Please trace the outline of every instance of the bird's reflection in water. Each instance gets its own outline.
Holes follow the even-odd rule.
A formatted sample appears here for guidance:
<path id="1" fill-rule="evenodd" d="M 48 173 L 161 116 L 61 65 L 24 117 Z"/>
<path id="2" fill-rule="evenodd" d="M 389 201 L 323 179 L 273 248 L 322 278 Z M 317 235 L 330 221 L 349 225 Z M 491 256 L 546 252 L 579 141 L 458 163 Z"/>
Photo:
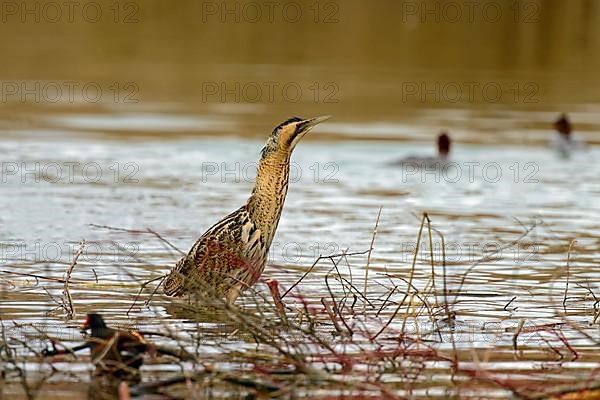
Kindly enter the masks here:
<path id="1" fill-rule="evenodd" d="M 186 320 L 204 324 L 217 326 L 231 324 L 231 314 L 227 309 L 204 304 L 203 302 L 192 300 L 188 302 L 173 302 L 165 304 L 165 310 L 173 318 Z"/>
<path id="2" fill-rule="evenodd" d="M 122 373 L 117 375 L 101 367 L 97 367 L 94 372 L 93 377 L 88 390 L 88 400 L 119 400 L 142 399 L 165 400 L 185 398 L 188 389 L 187 385 L 190 381 L 185 376 L 181 375 L 176 376 L 169 379 L 147 382 L 142 382 L 142 377 L 138 370 L 125 377 Z"/>
<path id="3" fill-rule="evenodd" d="M 252 327 L 258 325 L 267 330 L 274 329 L 267 321 L 273 320 L 274 312 L 272 306 L 267 304 L 263 305 L 259 304 L 262 300 L 252 297 L 253 306 L 250 302 L 250 297 L 247 305 L 243 305 L 209 304 L 200 301 L 196 302 L 192 300 L 188 302 L 173 301 L 163 304 L 166 312 L 174 319 L 194 323 L 193 327 L 185 333 L 201 338 L 203 344 L 212 343 L 216 346 L 225 338 L 250 343 L 256 343 L 256 336 Z"/>
<path id="4" fill-rule="evenodd" d="M 97 367 L 89 386 L 87 398 L 90 400 L 112 400 L 117 399 L 121 400 L 130 399 L 129 387 L 140 382 L 141 378 L 140 374 L 138 373 L 130 377 L 132 379 L 127 379 L 127 377 L 117 376 L 104 370 L 100 367 Z"/>

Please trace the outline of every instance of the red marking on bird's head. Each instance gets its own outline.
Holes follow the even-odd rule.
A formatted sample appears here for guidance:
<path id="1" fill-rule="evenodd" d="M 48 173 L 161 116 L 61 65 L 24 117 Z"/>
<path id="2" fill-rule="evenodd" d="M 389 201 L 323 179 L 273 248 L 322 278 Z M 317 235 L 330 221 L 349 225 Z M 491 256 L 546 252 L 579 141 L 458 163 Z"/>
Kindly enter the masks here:
<path id="1" fill-rule="evenodd" d="M 101 315 L 97 313 L 88 313 L 84 322 L 82 326 L 81 325 L 81 330 L 93 329 L 91 330 L 93 330 L 101 328 L 106 328 L 106 325 Z"/>
<path id="2" fill-rule="evenodd" d="M 80 330 L 86 330 L 90 328 L 90 314 L 86 315 L 86 318 L 83 324 L 81 325 Z"/>

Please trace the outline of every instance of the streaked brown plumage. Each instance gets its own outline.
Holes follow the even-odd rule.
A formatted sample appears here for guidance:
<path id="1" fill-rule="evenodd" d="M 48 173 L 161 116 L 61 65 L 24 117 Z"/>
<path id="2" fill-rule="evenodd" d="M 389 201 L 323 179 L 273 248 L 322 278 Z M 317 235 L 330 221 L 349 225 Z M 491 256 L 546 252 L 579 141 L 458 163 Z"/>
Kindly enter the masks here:
<path id="1" fill-rule="evenodd" d="M 164 285 L 165 294 L 172 296 L 180 296 L 189 292 L 202 291 L 208 294 L 226 298 L 228 303 L 232 304 L 241 292 L 257 282 L 263 271 L 267 260 L 268 252 L 278 225 L 287 192 L 291 154 L 299 140 L 315 126 L 330 117 L 326 116 L 309 119 L 292 118 L 277 126 L 273 131 L 262 153 L 258 168 L 256 183 L 251 195 L 244 205 L 214 225 L 198 239 L 187 255 L 180 259 L 166 279 Z"/>

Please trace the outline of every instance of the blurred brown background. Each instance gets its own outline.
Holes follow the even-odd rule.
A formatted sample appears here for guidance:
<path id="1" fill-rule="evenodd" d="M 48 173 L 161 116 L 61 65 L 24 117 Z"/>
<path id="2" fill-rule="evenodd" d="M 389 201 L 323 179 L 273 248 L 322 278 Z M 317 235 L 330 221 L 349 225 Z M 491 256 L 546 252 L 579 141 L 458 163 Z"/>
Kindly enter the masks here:
<path id="1" fill-rule="evenodd" d="M 600 65 L 600 4 L 592 0 L 460 1 L 239 1 L 231 2 L 182 0 L 171 2 L 154 0 L 141 2 L 102 0 L 69 3 L 60 1 L 2 2 L 0 26 L 0 75 L 2 95 L 0 126 L 6 134 L 52 128 L 62 131 L 132 134 L 224 134 L 262 136 L 265 129 L 292 115 L 334 114 L 335 120 L 323 135 L 407 139 L 444 127 L 452 127 L 463 140 L 474 142 L 505 140 L 534 143 L 545 139 L 543 132 L 559 110 L 571 112 L 579 130 L 585 131 L 592 143 L 599 120 L 596 116 L 600 97 L 597 72 Z"/>

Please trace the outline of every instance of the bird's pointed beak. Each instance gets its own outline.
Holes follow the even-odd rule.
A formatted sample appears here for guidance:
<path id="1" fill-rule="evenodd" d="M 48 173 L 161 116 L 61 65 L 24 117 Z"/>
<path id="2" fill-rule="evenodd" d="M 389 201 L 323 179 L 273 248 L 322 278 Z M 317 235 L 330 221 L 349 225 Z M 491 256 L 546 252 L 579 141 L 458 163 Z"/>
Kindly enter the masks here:
<path id="1" fill-rule="evenodd" d="M 318 124 L 327 120 L 332 116 L 328 115 L 326 116 L 320 116 L 308 119 L 303 121 L 299 123 L 294 140 L 294 145 L 305 135 L 310 131 Z"/>
<path id="2" fill-rule="evenodd" d="M 325 116 L 320 116 L 308 119 L 303 122 L 302 121 L 302 126 L 303 130 L 309 130 L 311 129 L 318 124 L 325 121 L 330 119 L 332 115 L 327 115 Z"/>
<path id="3" fill-rule="evenodd" d="M 296 145 L 300 140 L 303 137 L 309 132 L 318 124 L 331 118 L 331 116 L 320 116 L 301 121 L 297 123 L 294 134 L 291 137 L 288 143 L 290 149 L 294 149 Z"/>

